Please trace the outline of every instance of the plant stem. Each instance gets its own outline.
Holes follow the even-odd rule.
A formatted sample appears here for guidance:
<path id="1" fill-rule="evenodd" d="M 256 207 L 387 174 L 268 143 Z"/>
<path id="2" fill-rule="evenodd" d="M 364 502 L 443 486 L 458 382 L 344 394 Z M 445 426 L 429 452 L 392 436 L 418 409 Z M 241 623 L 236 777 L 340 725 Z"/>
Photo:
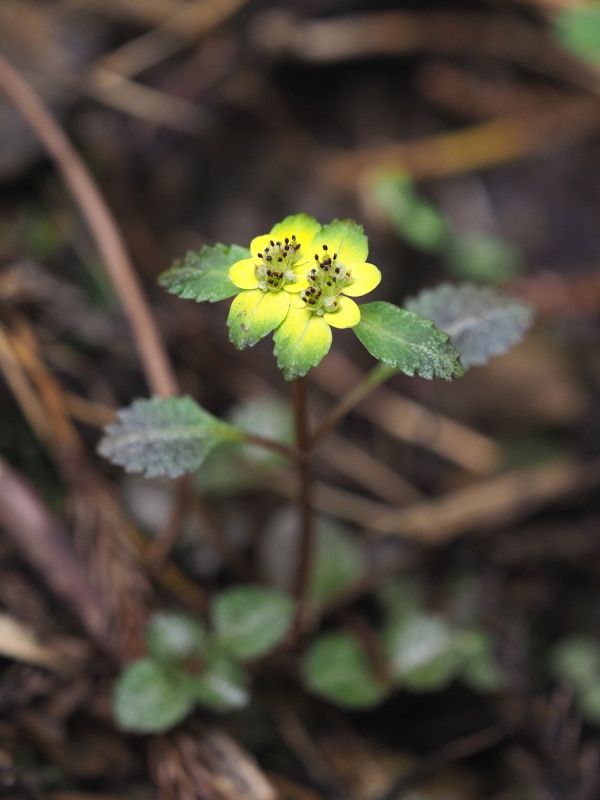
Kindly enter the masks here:
<path id="1" fill-rule="evenodd" d="M 298 461 L 299 490 L 298 503 L 300 522 L 298 554 L 294 586 L 294 594 L 297 600 L 296 630 L 303 628 L 307 611 L 310 576 L 314 546 L 314 520 L 312 496 L 311 444 L 308 426 L 305 378 L 298 378 L 293 383 L 293 401 L 296 435 L 296 447 L 300 457 Z"/>
<path id="2" fill-rule="evenodd" d="M 379 363 L 365 376 L 363 380 L 348 393 L 332 410 L 323 421 L 314 434 L 310 442 L 310 449 L 313 450 L 317 444 L 336 424 L 366 396 L 374 389 L 399 371 L 395 368 Z"/>

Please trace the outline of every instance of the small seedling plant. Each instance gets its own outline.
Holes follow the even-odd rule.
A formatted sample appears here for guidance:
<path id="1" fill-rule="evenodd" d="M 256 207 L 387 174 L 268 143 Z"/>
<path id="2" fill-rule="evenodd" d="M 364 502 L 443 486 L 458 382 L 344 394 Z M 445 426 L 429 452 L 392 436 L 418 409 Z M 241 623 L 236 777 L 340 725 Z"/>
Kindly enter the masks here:
<path id="1" fill-rule="evenodd" d="M 407 301 L 404 308 L 385 301 L 361 302 L 381 282 L 382 271 L 368 261 L 368 241 L 361 225 L 348 219 L 323 225 L 307 214 L 295 214 L 274 225 L 270 232 L 256 236 L 247 246 L 215 244 L 190 253 L 161 276 L 160 283 L 168 291 L 184 299 L 210 303 L 232 299 L 226 324 L 232 345 L 242 351 L 272 334 L 277 365 L 285 381 L 291 382 L 295 443 L 264 438 L 213 416 L 189 396 L 142 399 L 119 411 L 115 422 L 108 426 L 99 447 L 100 453 L 129 472 L 174 478 L 197 471 L 211 452 L 229 443 L 252 444 L 286 457 L 296 467 L 299 485 L 297 506 L 299 534 L 297 552 L 288 554 L 293 566 L 292 595 L 260 586 L 236 586 L 213 598 L 210 627 L 184 615 L 161 614 L 152 618 L 147 633 L 148 657 L 126 666 L 115 689 L 115 714 L 123 728 L 145 732 L 166 730 L 184 718 L 197 703 L 219 713 L 241 707 L 249 700 L 247 663 L 270 654 L 292 631 L 302 631 L 314 597 L 313 571 L 319 540 L 313 505 L 313 456 L 322 437 L 367 393 L 397 372 L 425 378 L 458 379 L 469 368 L 502 353 L 522 338 L 531 321 L 531 310 L 517 300 L 494 289 L 475 286 L 442 284 Z M 389 681 L 374 675 L 360 641 L 340 632 L 321 635 L 307 647 L 301 672 L 307 688 L 341 706 L 362 707 L 379 703 L 400 680 L 409 681 L 417 644 L 437 662 L 437 674 L 454 675 L 462 662 L 454 652 L 446 653 L 452 638 L 441 622 L 421 616 L 416 622 L 404 620 L 383 633 L 389 655 Z M 377 362 L 371 371 L 313 431 L 308 427 L 306 375 L 326 357 L 337 329 L 349 329 Z"/>

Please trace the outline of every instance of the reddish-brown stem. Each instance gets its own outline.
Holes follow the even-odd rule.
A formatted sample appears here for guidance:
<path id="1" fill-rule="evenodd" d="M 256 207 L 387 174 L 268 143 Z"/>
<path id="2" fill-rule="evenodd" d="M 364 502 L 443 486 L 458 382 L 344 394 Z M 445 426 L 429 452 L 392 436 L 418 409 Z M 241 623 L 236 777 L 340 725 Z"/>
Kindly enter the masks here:
<path id="1" fill-rule="evenodd" d="M 164 397 L 177 393 L 177 382 L 157 327 L 143 295 L 141 287 L 115 221 L 88 169 L 74 147 L 36 93 L 4 57 L 0 53 L 0 87 L 31 128 L 61 172 L 89 226 L 91 232 L 102 255 L 108 273 L 130 322 L 149 386 L 153 394 Z"/>
<path id="2" fill-rule="evenodd" d="M 314 519 L 312 497 L 312 483 L 310 449 L 310 436 L 308 428 L 308 422 L 305 378 L 298 378 L 293 383 L 293 401 L 296 435 L 296 447 L 300 457 L 298 461 L 299 490 L 298 503 L 300 523 L 298 550 L 294 587 L 294 593 L 298 603 L 296 618 L 296 629 L 303 627 L 308 608 L 308 596 L 310 585 L 310 574 L 313 556 L 314 544 Z"/>

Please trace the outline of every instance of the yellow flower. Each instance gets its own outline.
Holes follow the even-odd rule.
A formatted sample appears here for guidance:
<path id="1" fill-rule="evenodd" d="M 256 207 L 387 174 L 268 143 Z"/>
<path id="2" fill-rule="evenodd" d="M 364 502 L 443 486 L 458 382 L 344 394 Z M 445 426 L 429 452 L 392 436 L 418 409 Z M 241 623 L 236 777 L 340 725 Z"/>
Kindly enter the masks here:
<path id="1" fill-rule="evenodd" d="M 288 217 L 273 227 L 270 233 L 255 237 L 250 244 L 251 257 L 236 262 L 229 268 L 229 278 L 235 286 L 242 290 L 234 299 L 228 316 L 229 337 L 238 350 L 253 345 L 281 324 L 288 312 L 291 296 L 299 294 L 309 286 L 306 274 L 309 270 L 313 239 L 322 227 L 315 219 L 305 214 L 299 214 Z"/>
<path id="2" fill-rule="evenodd" d="M 308 286 L 290 297 L 290 310 L 274 333 L 275 349 L 279 365 L 288 380 L 303 375 L 320 361 L 329 349 L 332 337 L 330 327 L 347 328 L 357 325 L 360 320 L 360 308 L 352 298 L 362 296 L 376 287 L 381 279 L 381 273 L 377 267 L 365 261 L 368 254 L 368 243 L 361 226 L 349 220 L 333 222 L 322 228 L 311 242 L 311 260 L 307 272 L 304 264 L 295 268 L 299 278 L 305 278 Z"/>

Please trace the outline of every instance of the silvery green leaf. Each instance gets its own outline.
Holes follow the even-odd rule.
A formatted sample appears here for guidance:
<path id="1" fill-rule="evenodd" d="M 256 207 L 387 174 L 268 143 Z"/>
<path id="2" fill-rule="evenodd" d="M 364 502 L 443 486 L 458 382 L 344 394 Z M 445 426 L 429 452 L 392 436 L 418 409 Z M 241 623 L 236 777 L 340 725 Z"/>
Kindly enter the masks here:
<path id="1" fill-rule="evenodd" d="M 229 654 L 242 661 L 249 660 L 265 655 L 277 646 L 287 633 L 291 624 L 294 612 L 294 604 L 291 598 L 278 590 L 262 586 L 242 585 L 224 591 L 217 595 L 212 605 L 212 616 L 215 635 L 219 646 Z"/>
<path id="2" fill-rule="evenodd" d="M 155 733 L 169 730 L 191 712 L 195 701 L 189 678 L 186 674 L 174 668 L 169 668 L 153 659 L 141 659 L 126 666 L 116 682 L 113 697 L 113 709 L 119 727 L 125 730 L 143 733 Z"/>
<path id="3" fill-rule="evenodd" d="M 424 613 L 417 613 L 404 619 L 392 619 L 383 631 L 385 652 L 393 674 L 400 684 L 416 691 L 425 691 L 443 688 L 454 675 L 458 667 L 458 654 L 455 647 L 452 631 L 442 618 Z"/>
<path id="4" fill-rule="evenodd" d="M 247 688 L 247 677 L 244 669 L 240 664 L 223 653 L 215 653 L 207 662 L 201 673 L 190 678 L 192 692 L 196 701 L 216 712 L 222 713 L 235 710 L 246 705 L 250 698 Z"/>
<path id="5" fill-rule="evenodd" d="M 389 687 L 381 683 L 374 674 L 364 649 L 354 637 L 344 632 L 334 632 L 321 635 L 315 640 L 306 652 L 302 665 L 302 675 L 305 686 L 314 693 L 342 707 L 349 708 L 367 708 L 379 704 L 389 692 Z"/>
<path id="6" fill-rule="evenodd" d="M 188 252 L 182 261 L 177 262 L 168 270 L 159 277 L 159 284 L 169 292 L 185 299 L 214 302 L 231 297 L 241 291 L 229 279 L 229 268 L 236 262 L 250 257 L 250 251 L 246 248 L 236 245 L 227 246 L 222 244 L 211 246 L 204 246 L 201 250 Z"/>
<path id="7" fill-rule="evenodd" d="M 442 284 L 433 289 L 423 291 L 418 295 L 405 301 L 406 308 L 434 322 L 437 327 L 449 335 L 453 344 L 460 353 L 461 361 L 465 367 L 485 364 L 494 356 L 503 354 L 520 341 L 531 324 L 533 317 L 532 310 L 518 299 L 489 287 L 480 287 L 470 284 Z"/>
<path id="8" fill-rule="evenodd" d="M 198 469 L 210 451 L 221 443 L 238 439 L 242 436 L 236 429 L 220 421 L 201 407 L 190 396 L 136 400 L 131 406 L 119 411 L 115 422 L 107 426 L 98 449 L 101 455 L 130 472 L 141 472 L 147 477 L 165 476 L 173 478 Z"/>
<path id="9" fill-rule="evenodd" d="M 167 663 L 177 663 L 191 656 L 200 656 L 206 648 L 206 632 L 203 626 L 195 619 L 188 614 L 177 612 L 162 611 L 154 614 L 146 630 L 146 642 L 151 655 L 158 660 Z"/>
<path id="10" fill-rule="evenodd" d="M 323 520 L 317 525 L 316 545 L 310 584 L 311 596 L 319 603 L 324 604 L 334 599 L 349 586 L 358 581 L 365 568 L 365 559 L 363 550 L 357 541 L 345 530 L 327 520 Z"/>
<path id="11" fill-rule="evenodd" d="M 379 360 L 411 376 L 418 375 L 424 378 L 442 378 L 448 380 L 462 376 L 464 372 L 459 357 L 459 353 L 450 342 L 448 335 L 442 332 L 429 320 L 411 311 L 400 308 L 388 302 L 377 301 L 361 305 L 361 321 L 351 329 L 370 353 Z"/>

